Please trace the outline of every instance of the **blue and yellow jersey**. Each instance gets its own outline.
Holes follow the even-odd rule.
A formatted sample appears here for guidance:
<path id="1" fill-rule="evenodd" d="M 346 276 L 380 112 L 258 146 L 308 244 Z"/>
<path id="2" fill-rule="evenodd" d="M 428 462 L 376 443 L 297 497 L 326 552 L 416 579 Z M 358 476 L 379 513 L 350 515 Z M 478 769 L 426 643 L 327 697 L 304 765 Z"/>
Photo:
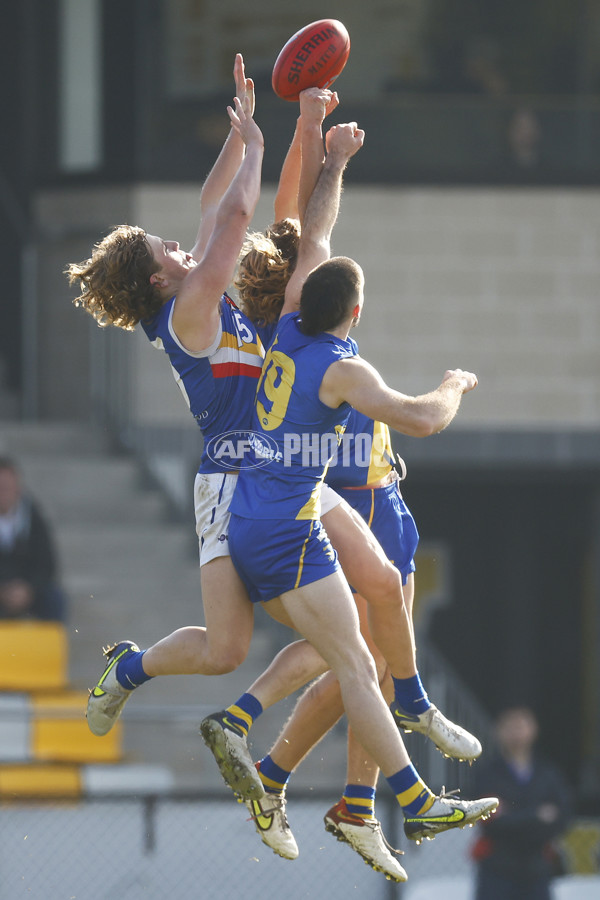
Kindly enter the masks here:
<path id="1" fill-rule="evenodd" d="M 204 444 L 199 470 L 204 473 L 219 472 L 231 468 L 214 449 L 224 434 L 250 429 L 256 387 L 261 374 L 264 351 L 257 329 L 225 293 L 220 302 L 220 320 L 218 332 L 211 346 L 200 352 L 192 352 L 185 349 L 173 331 L 172 320 L 175 297 L 168 301 L 151 321 L 140 323 L 152 345 L 167 352 L 175 379 L 191 412 L 202 432 Z"/>
<path id="2" fill-rule="evenodd" d="M 274 341 L 266 355 L 257 393 L 250 443 L 254 468 L 241 471 L 230 508 L 231 512 L 244 518 L 313 520 L 319 518 L 321 485 L 326 468 L 344 430 L 350 407 L 344 403 L 335 410 L 319 401 L 319 391 L 325 371 L 336 361 L 356 355 L 357 347 L 353 340 L 342 340 L 326 332 L 312 338 L 303 334 L 298 326 L 299 314 L 291 313 L 280 320 Z"/>
<path id="3" fill-rule="evenodd" d="M 384 423 L 378 422 L 352 409 L 346 425 L 346 429 L 336 453 L 329 465 L 325 478 L 326 483 L 336 490 L 347 487 L 360 487 L 377 484 L 394 469 L 394 457 L 389 429 Z"/>

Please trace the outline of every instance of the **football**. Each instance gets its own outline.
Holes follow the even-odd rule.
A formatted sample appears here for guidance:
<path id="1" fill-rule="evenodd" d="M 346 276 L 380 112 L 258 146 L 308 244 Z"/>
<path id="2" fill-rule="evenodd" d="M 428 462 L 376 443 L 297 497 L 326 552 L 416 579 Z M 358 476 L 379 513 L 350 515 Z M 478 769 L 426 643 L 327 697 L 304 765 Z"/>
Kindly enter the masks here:
<path id="1" fill-rule="evenodd" d="M 323 19 L 314 22 L 297 31 L 286 43 L 277 57 L 272 74 L 272 86 L 275 93 L 282 99 L 289 101 L 298 101 L 300 92 L 311 87 L 329 88 L 345 67 L 350 51 L 350 39 L 347 29 L 340 21 L 333 19 Z"/>

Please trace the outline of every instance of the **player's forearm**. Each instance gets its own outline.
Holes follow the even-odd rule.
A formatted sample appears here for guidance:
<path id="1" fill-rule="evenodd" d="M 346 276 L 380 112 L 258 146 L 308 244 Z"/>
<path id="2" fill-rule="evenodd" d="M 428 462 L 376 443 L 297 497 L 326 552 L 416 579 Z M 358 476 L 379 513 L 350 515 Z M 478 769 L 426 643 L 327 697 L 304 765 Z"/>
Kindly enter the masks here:
<path id="1" fill-rule="evenodd" d="M 217 226 L 234 215 L 242 215 L 249 223 L 254 213 L 260 194 L 262 161 L 264 150 L 263 144 L 257 141 L 247 146 L 244 159 L 221 201 L 217 216 Z"/>
<path id="2" fill-rule="evenodd" d="M 413 437 L 427 437 L 442 431 L 451 423 L 459 409 L 463 391 L 462 385 L 457 380 L 444 382 L 438 389 L 427 394 L 412 397 L 392 392 L 380 410 L 380 415 L 373 417 L 383 421 L 395 430 Z"/>
<path id="3" fill-rule="evenodd" d="M 301 141 L 301 166 L 298 193 L 298 209 L 300 221 L 304 223 L 308 204 L 319 180 L 323 167 L 325 156 L 324 151 L 321 122 L 310 122 L 302 124 Z"/>
<path id="4" fill-rule="evenodd" d="M 347 162 L 340 157 L 332 158 L 328 155 L 323 166 L 315 188 L 308 203 L 305 216 L 302 235 L 305 242 L 311 242 L 316 244 L 329 239 L 338 216 L 339 210 L 343 172 Z"/>
<path id="5" fill-rule="evenodd" d="M 301 131 L 302 125 L 300 117 L 297 122 L 293 138 L 285 158 L 280 175 L 277 192 L 274 203 L 274 211 L 275 221 L 279 221 L 285 218 L 298 218 L 298 196 L 301 166 Z"/>
<path id="6" fill-rule="evenodd" d="M 200 197 L 200 207 L 203 212 L 207 207 L 218 204 L 234 178 L 241 164 L 244 154 L 244 143 L 237 131 L 232 128 L 225 142 L 217 159 L 203 185 Z"/>
<path id="7" fill-rule="evenodd" d="M 462 386 L 457 382 L 447 381 L 434 391 L 424 395 L 414 396 L 405 395 L 385 386 L 376 391 L 359 390 L 348 401 L 360 412 L 378 421 L 382 421 L 394 430 L 412 437 L 426 437 L 438 433 L 448 426 L 458 411 L 462 395 Z"/>
<path id="8" fill-rule="evenodd" d="M 463 393 L 463 383 L 457 378 L 445 382 L 435 391 L 415 398 L 415 411 L 419 419 L 423 432 L 420 436 L 427 436 L 438 433 L 445 429 L 455 417 L 459 409 Z"/>

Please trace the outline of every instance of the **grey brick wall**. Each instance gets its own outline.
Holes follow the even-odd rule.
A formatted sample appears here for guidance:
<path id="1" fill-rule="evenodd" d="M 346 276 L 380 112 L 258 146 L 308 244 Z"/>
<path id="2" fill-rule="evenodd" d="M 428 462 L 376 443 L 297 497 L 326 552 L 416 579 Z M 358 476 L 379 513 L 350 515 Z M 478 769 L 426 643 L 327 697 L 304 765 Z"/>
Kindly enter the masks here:
<path id="1" fill-rule="evenodd" d="M 600 422 L 600 192 L 417 189 L 389 191 L 347 191 L 335 237 L 335 251 L 355 255 L 365 268 L 367 305 L 358 335 L 363 355 L 375 363 L 389 383 L 409 393 L 420 392 L 434 386 L 447 366 L 458 366 L 478 372 L 480 388 L 465 400 L 457 425 L 539 427 L 558 426 L 597 427 Z"/>

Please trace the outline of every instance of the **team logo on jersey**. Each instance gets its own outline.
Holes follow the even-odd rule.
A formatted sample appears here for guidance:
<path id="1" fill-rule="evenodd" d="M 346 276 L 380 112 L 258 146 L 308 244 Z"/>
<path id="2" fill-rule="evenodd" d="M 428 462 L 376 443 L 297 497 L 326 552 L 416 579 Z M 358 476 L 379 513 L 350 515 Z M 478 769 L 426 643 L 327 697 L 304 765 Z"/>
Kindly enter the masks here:
<path id="1" fill-rule="evenodd" d="M 276 442 L 268 436 L 248 430 L 233 430 L 221 434 L 210 440 L 207 446 L 207 454 L 213 463 L 228 471 L 238 471 L 242 469 L 263 467 L 281 455 L 278 451 Z"/>

